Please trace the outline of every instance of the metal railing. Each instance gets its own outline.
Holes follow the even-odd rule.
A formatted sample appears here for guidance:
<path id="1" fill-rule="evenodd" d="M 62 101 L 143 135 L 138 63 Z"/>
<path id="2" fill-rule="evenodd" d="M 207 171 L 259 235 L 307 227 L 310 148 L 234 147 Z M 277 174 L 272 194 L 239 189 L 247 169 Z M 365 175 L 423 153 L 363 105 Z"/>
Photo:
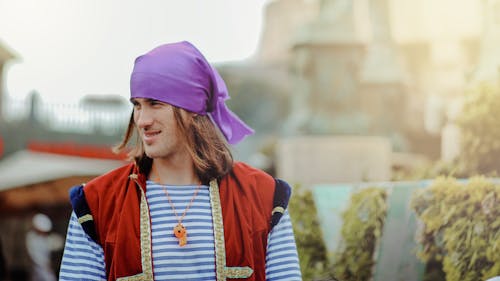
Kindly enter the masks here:
<path id="1" fill-rule="evenodd" d="M 108 135 L 111 135 L 123 132 L 124 128 L 127 126 L 131 111 L 131 107 L 128 103 L 105 104 L 65 103 L 46 103 L 32 99 L 17 99 L 9 97 L 4 100 L 2 111 L 4 122 L 16 122 L 25 121 L 34 122 L 51 130 L 64 132 L 85 133 L 93 133 L 97 132 Z"/>

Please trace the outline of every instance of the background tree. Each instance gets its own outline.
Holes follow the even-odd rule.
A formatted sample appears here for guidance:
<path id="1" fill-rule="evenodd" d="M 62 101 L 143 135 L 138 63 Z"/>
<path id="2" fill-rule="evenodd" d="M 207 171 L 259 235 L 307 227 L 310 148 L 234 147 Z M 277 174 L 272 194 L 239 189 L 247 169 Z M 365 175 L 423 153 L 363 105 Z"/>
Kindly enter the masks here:
<path id="1" fill-rule="evenodd" d="M 489 84 L 482 84 L 466 94 L 462 114 L 458 120 L 458 124 L 462 131 L 462 152 L 458 160 L 459 165 L 462 166 L 469 175 L 477 174 L 496 175 L 500 167 L 500 87 Z"/>
<path id="2" fill-rule="evenodd" d="M 293 190 L 293 195 L 289 204 L 289 210 L 293 225 L 299 257 L 302 276 L 303 280 L 324 280 L 328 265 L 327 252 L 320 226 L 315 205 L 311 191 L 296 185 Z"/>

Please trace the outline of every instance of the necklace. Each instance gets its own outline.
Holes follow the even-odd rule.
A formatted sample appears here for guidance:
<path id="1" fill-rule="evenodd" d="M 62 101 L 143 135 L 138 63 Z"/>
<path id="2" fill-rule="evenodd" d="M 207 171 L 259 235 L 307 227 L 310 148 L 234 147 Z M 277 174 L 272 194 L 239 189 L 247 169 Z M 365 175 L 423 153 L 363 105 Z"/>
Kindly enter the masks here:
<path id="1" fill-rule="evenodd" d="M 173 233 L 175 237 L 179 240 L 179 246 L 182 247 L 187 244 L 187 231 L 186 227 L 182 223 L 182 222 L 187 212 L 193 203 L 196 196 L 201 186 L 201 184 L 198 185 L 189 203 L 180 217 L 179 216 L 170 197 L 166 188 L 162 183 L 161 179 L 156 169 L 153 169 L 158 179 L 159 184 L 161 185 L 170 205 L 178 222 L 178 223 L 173 229 Z"/>

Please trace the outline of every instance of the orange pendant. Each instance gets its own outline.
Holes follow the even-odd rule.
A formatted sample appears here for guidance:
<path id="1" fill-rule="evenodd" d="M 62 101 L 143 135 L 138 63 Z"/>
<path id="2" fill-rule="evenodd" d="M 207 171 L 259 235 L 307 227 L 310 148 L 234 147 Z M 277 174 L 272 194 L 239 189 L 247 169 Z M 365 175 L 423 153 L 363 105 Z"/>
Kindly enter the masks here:
<path id="1" fill-rule="evenodd" d="M 178 223 L 173 229 L 173 230 L 175 237 L 179 239 L 179 246 L 183 247 L 184 246 L 187 244 L 187 233 L 186 228 L 181 224 L 183 223 Z"/>

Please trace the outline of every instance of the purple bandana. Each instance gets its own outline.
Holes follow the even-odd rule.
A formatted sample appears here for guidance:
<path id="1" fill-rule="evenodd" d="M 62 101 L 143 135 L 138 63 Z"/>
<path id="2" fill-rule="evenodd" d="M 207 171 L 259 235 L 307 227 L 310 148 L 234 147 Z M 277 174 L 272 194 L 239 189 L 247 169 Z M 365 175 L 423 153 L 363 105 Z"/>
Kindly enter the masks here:
<path id="1" fill-rule="evenodd" d="M 190 43 L 185 41 L 176 43 L 162 45 L 137 58 L 131 76 L 130 86 L 132 98 L 148 98 L 162 101 L 189 111 L 203 115 L 208 114 L 212 120 L 217 126 L 230 144 L 235 144 L 244 139 L 247 135 L 251 135 L 254 131 L 234 114 L 225 104 L 226 100 L 230 98 L 225 83 L 217 71 L 206 60 L 199 50 Z"/>

